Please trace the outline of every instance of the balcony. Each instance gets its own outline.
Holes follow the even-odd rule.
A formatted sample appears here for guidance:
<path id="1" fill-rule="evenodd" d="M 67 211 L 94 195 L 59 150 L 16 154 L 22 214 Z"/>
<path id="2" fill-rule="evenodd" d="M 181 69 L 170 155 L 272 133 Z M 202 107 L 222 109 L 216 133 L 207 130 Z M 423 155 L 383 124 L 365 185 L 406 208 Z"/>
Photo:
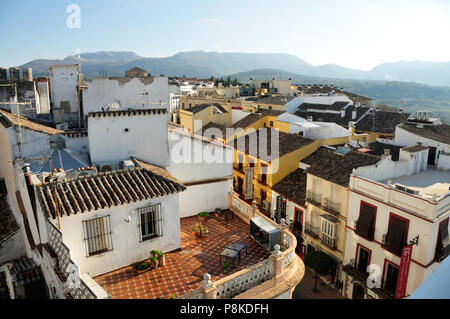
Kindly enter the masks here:
<path id="1" fill-rule="evenodd" d="M 311 191 L 307 191 L 306 194 L 306 200 L 312 204 L 316 206 L 321 206 L 322 199 L 322 195 L 317 193 L 315 193 Z"/>
<path id="2" fill-rule="evenodd" d="M 334 238 L 327 235 L 323 233 L 320 234 L 320 239 L 321 243 L 327 247 L 332 250 L 337 250 L 337 238 Z"/>
<path id="3" fill-rule="evenodd" d="M 353 279 L 358 281 L 366 287 L 367 287 L 367 280 L 369 276 L 369 274 L 367 273 L 363 273 L 356 268 L 353 259 L 352 262 L 348 264 L 343 267 L 343 271 L 350 275 Z M 393 299 L 395 295 L 383 288 L 370 288 L 371 290 L 379 296 L 384 299 Z"/>
<path id="4" fill-rule="evenodd" d="M 341 203 L 339 202 L 335 202 L 328 198 L 324 198 L 324 205 L 322 205 L 322 208 L 329 213 L 335 215 L 339 215 L 341 210 Z"/>
<path id="5" fill-rule="evenodd" d="M 304 232 L 310 236 L 317 239 L 319 238 L 319 232 L 320 234 L 319 227 L 314 226 L 310 223 L 306 223 Z"/>

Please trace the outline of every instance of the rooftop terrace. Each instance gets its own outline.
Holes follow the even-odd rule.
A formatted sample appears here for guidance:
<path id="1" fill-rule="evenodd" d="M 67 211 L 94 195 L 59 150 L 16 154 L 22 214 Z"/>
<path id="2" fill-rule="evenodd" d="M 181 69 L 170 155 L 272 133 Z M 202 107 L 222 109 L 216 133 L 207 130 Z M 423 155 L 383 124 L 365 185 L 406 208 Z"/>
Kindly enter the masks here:
<path id="1" fill-rule="evenodd" d="M 113 272 L 98 276 L 94 279 L 99 284 L 115 299 L 143 299 L 168 298 L 172 294 L 180 296 L 200 287 L 205 273 L 209 273 L 213 281 L 217 280 L 262 261 L 268 257 L 265 249 L 249 237 L 249 225 L 240 218 L 236 216 L 227 223 L 210 215 L 210 217 L 201 224 L 209 228 L 209 234 L 203 238 L 197 239 L 192 235 L 191 230 L 198 221 L 196 216 L 181 219 L 181 250 L 166 254 L 166 264 L 162 267 L 139 274 L 131 267 L 123 268 Z M 227 246 L 236 241 L 248 244 L 247 255 L 243 251 L 240 263 L 236 263 L 236 268 L 224 271 L 219 261 L 219 255 Z"/>
<path id="2" fill-rule="evenodd" d="M 425 198 L 432 198 L 434 193 L 439 197 L 446 194 L 450 192 L 450 171 L 439 170 L 432 168 L 428 168 L 427 170 L 408 176 L 403 176 L 395 178 L 391 178 L 391 182 L 393 185 L 400 184 L 409 188 L 413 190 L 419 191 L 419 195 Z M 381 183 L 388 184 L 388 180 L 382 180 Z"/>

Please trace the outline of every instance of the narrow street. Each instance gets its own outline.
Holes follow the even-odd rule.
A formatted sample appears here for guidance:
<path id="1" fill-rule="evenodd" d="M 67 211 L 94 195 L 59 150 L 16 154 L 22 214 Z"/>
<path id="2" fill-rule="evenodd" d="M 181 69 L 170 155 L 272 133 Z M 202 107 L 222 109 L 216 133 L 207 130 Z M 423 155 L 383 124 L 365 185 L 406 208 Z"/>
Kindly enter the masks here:
<path id="1" fill-rule="evenodd" d="M 305 275 L 301 282 L 295 289 L 292 298 L 295 299 L 345 299 L 339 292 L 338 290 L 327 285 L 319 278 L 317 285 L 318 289 L 317 293 L 313 291 L 314 285 L 314 271 L 309 269 L 305 269 Z"/>

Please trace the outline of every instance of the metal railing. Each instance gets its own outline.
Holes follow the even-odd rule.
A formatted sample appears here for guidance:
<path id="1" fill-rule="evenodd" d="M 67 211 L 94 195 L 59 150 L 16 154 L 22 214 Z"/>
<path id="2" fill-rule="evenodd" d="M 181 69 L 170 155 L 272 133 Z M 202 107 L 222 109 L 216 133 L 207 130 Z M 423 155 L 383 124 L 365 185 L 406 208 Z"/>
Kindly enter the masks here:
<path id="1" fill-rule="evenodd" d="M 305 227 L 304 232 L 309 235 L 315 238 L 319 238 L 320 228 L 312 225 L 312 224 L 307 222 L 305 225 Z"/>
<path id="2" fill-rule="evenodd" d="M 333 214 L 339 214 L 341 210 L 341 204 L 342 203 L 333 201 L 329 198 L 325 198 L 323 207 L 329 212 Z"/>
<path id="3" fill-rule="evenodd" d="M 337 238 L 334 238 L 327 235 L 323 233 L 321 233 L 320 236 L 321 243 L 328 247 L 329 248 L 333 250 L 336 250 L 337 248 Z"/>
<path id="4" fill-rule="evenodd" d="M 306 199 L 313 204 L 318 205 L 316 206 L 321 206 L 322 199 L 322 195 L 314 192 L 312 191 L 307 191 L 306 194 Z"/>

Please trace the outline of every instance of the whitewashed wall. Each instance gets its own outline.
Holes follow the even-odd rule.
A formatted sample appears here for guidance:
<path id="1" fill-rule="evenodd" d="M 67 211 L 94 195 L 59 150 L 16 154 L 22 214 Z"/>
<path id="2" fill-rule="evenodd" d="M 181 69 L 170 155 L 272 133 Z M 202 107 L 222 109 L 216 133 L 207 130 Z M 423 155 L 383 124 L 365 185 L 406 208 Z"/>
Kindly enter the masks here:
<path id="1" fill-rule="evenodd" d="M 70 105 L 70 112 L 77 112 L 77 85 L 79 70 L 77 66 L 69 66 L 64 67 L 56 67 L 50 69 L 50 90 L 52 102 L 54 107 L 60 107 L 61 101 L 69 101 Z"/>
<path id="2" fill-rule="evenodd" d="M 188 186 L 186 190 L 180 194 L 180 218 L 194 216 L 202 211 L 211 212 L 215 210 L 215 208 L 225 209 L 229 208 L 228 198 L 227 194 L 232 184 L 232 179 L 230 179 L 223 181 L 212 183 L 203 184 Z"/>
<path id="3" fill-rule="evenodd" d="M 290 226 L 293 222 L 295 217 L 295 210 L 296 208 L 301 211 L 303 212 L 302 217 L 302 222 L 303 228 L 305 227 L 306 209 L 307 211 L 306 207 L 304 207 L 288 199 L 286 203 L 286 221 Z M 272 214 L 275 214 L 277 196 L 281 195 L 273 190 L 272 191 L 272 203 L 274 203 L 271 208 L 272 212 Z"/>
<path id="4" fill-rule="evenodd" d="M 111 107 L 120 105 L 119 109 L 124 109 L 133 108 L 137 109 L 160 108 L 166 108 L 169 112 L 169 91 L 168 78 L 165 76 L 155 76 L 152 83 L 146 84 L 147 78 L 134 78 L 130 79 L 126 78 L 96 78 L 85 81 L 88 87 L 83 92 L 83 110 L 85 115 L 91 112 L 101 111 L 101 108 Z M 147 96 L 139 93 L 148 92 L 148 101 L 154 104 L 142 104 L 138 102 L 147 102 Z M 162 106 L 154 103 L 160 101 L 164 102 Z"/>
<path id="5" fill-rule="evenodd" d="M 88 124 L 89 132 L 88 137 L 91 160 L 93 164 L 119 162 L 130 158 L 130 156 L 134 156 L 146 162 L 164 167 L 168 164 L 168 133 L 167 129 L 169 117 L 169 114 L 151 114 L 149 115 L 114 116 L 88 117 Z M 125 132 L 125 128 L 128 128 L 129 132 Z"/>
<path id="6" fill-rule="evenodd" d="M 357 243 L 359 243 L 372 251 L 372 255 L 370 263 L 378 265 L 383 272 L 385 258 L 397 265 L 400 265 L 400 257 L 393 254 L 381 247 L 382 236 L 387 233 L 390 213 L 393 213 L 409 220 L 408 242 L 419 234 L 419 245 L 413 247 L 412 260 L 409 273 L 406 294 L 411 294 L 426 278 L 438 265 L 438 263 L 434 263 L 425 270 L 421 265 L 428 265 L 434 258 L 439 222 L 446 218 L 441 216 L 438 220 L 425 220 L 381 201 L 374 200 L 366 196 L 351 191 L 349 192 L 348 219 L 348 226 L 354 229 L 355 225 L 354 222 L 358 219 L 361 201 L 364 201 L 377 207 L 374 241 L 369 241 L 357 235 L 350 229 L 346 229 L 346 244 L 344 258 L 344 264 L 349 263 L 351 259 L 355 258 Z M 368 181 L 366 187 L 361 183 L 356 186 L 356 191 L 366 191 L 370 186 Z M 407 211 L 416 212 L 409 207 Z M 396 205 L 405 209 L 405 206 Z"/>
<path id="7" fill-rule="evenodd" d="M 143 260 L 149 257 L 149 250 L 156 249 L 167 252 L 177 249 L 181 247 L 180 229 L 180 223 L 178 211 L 179 202 L 178 193 L 164 197 L 136 202 L 126 205 L 117 206 L 80 214 L 73 215 L 60 218 L 61 227 L 61 231 L 63 235 L 63 242 L 67 245 L 70 250 L 72 260 L 78 265 L 81 273 L 87 273 L 91 276 L 96 276 L 123 267 L 127 266 L 135 262 Z M 93 256 L 87 257 L 86 250 L 86 244 L 84 240 L 83 221 L 98 217 L 106 216 L 110 215 L 113 243 L 113 250 Z M 163 236 L 154 239 L 141 242 L 139 240 L 139 222 L 137 209 L 143 207 L 161 202 L 161 210 L 163 218 Z M 129 215 L 131 218 L 130 222 L 124 221 Z M 56 225 L 56 220 L 51 221 Z"/>
<path id="8" fill-rule="evenodd" d="M 437 151 L 436 152 L 436 156 L 435 160 L 437 160 L 438 154 L 439 152 L 443 152 L 450 153 L 450 144 L 447 144 L 430 139 L 417 135 L 408 131 L 397 126 L 395 133 L 395 144 L 403 146 L 412 146 L 416 145 L 420 142 L 423 146 L 430 147 L 436 147 Z M 437 163 L 437 161 L 434 162 Z"/>

